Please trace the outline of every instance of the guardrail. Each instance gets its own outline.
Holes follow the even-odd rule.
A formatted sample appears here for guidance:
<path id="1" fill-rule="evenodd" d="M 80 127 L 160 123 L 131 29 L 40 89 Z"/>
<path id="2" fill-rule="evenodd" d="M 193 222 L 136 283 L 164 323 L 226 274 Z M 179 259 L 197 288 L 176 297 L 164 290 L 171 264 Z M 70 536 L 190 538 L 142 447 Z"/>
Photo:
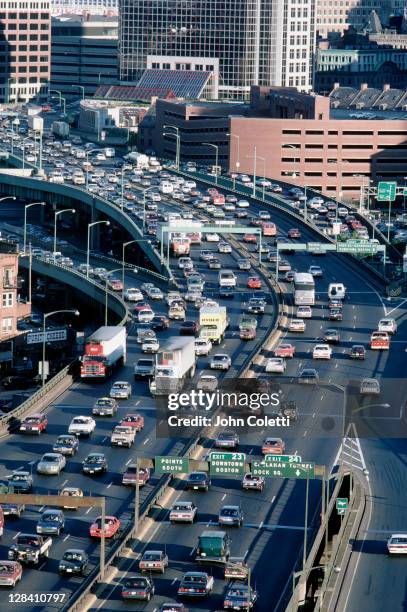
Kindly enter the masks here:
<path id="1" fill-rule="evenodd" d="M 269 285 L 274 301 L 278 308 L 273 311 L 270 324 L 265 333 L 265 337 L 259 340 L 247 357 L 238 372 L 237 377 L 243 377 L 253 363 L 254 357 L 261 352 L 272 336 L 281 318 L 281 310 L 282 306 L 277 299 L 277 294 L 274 290 L 274 286 L 278 292 L 279 298 L 282 295 L 281 288 L 278 283 L 266 276 L 265 270 L 260 270 L 261 275 Z M 85 600 L 89 595 L 91 590 L 102 578 L 99 567 L 95 567 L 93 571 L 82 582 L 80 586 L 61 609 L 59 612 L 74 612 L 82 610 L 85 604 Z M 172 475 L 163 475 L 152 492 L 141 505 L 139 515 L 139 523 L 147 517 L 151 509 L 163 495 L 172 479 Z M 130 540 L 134 539 L 133 526 L 129 524 L 121 539 L 114 544 L 105 561 L 105 568 L 112 564 L 113 562 L 120 554 Z M 189 440 L 183 448 L 179 451 L 178 456 L 185 456 L 190 455 L 199 444 L 201 437 L 202 430 L 197 438 Z M 228 378 L 229 371 L 224 378 Z"/>
<path id="2" fill-rule="evenodd" d="M 334 243 L 335 241 L 328 235 L 321 231 L 319 227 L 310 220 L 306 220 L 294 210 L 292 206 L 282 198 L 274 194 L 266 194 L 269 198 L 266 200 L 253 196 L 248 188 L 241 186 L 233 188 L 233 181 L 219 176 L 217 184 L 214 178 L 208 178 L 209 175 L 203 175 L 197 172 L 193 172 L 189 173 L 184 171 L 168 168 L 171 172 L 181 175 L 193 180 L 210 185 L 212 187 L 222 187 L 228 191 L 255 201 L 259 205 L 271 208 L 275 208 L 295 219 L 297 223 L 313 230 L 320 237 L 322 242 Z M 364 260 L 356 258 L 351 254 L 341 254 L 345 257 L 351 259 L 351 261 L 361 263 L 377 279 L 383 283 L 386 279 L 380 272 Z"/>

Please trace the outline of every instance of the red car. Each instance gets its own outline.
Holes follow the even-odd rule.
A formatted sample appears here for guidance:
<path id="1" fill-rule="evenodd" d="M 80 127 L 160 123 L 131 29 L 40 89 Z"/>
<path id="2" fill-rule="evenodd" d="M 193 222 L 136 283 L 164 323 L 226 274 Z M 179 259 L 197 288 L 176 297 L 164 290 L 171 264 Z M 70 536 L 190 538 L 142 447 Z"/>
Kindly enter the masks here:
<path id="1" fill-rule="evenodd" d="M 271 454 L 279 455 L 284 454 L 285 448 L 285 444 L 281 438 L 270 438 L 265 439 L 262 445 L 262 455 Z"/>
<path id="2" fill-rule="evenodd" d="M 121 524 L 120 520 L 113 516 L 105 516 L 105 526 L 104 530 L 105 538 L 110 538 L 114 537 L 120 528 Z M 98 517 L 92 525 L 91 525 L 89 533 L 90 533 L 90 537 L 101 538 L 102 532 L 101 524 L 102 520 L 102 517 Z"/>
<path id="3" fill-rule="evenodd" d="M 24 418 L 20 425 L 19 430 L 20 433 L 33 434 L 40 434 L 45 431 L 48 423 L 48 420 L 46 416 L 41 414 L 33 414 L 35 415 L 28 416 Z"/>
<path id="4" fill-rule="evenodd" d="M 15 587 L 17 583 L 21 580 L 22 576 L 22 566 L 19 562 L 15 561 L 10 561 L 0 560 L 0 586 L 8 586 Z"/>
<path id="5" fill-rule="evenodd" d="M 297 228 L 293 228 L 288 231 L 288 237 L 293 239 L 300 238 L 301 238 L 301 233 L 299 229 Z"/>
<path id="6" fill-rule="evenodd" d="M 244 242 L 247 243 L 257 243 L 257 238 L 255 234 L 244 234 L 243 239 Z"/>
<path id="7" fill-rule="evenodd" d="M 126 426 L 135 428 L 137 432 L 141 431 L 144 427 L 144 417 L 137 413 L 135 414 L 127 414 L 122 420 L 121 418 L 120 425 L 122 426 Z"/>
<path id="8" fill-rule="evenodd" d="M 109 286 L 112 291 L 122 291 L 123 287 L 122 281 L 117 279 L 111 279 L 109 282 Z"/>
<path id="9" fill-rule="evenodd" d="M 148 310 L 152 311 L 152 309 L 150 305 L 146 302 L 138 302 L 134 307 L 133 311 L 138 312 L 144 310 Z"/>
<path id="10" fill-rule="evenodd" d="M 136 486 L 136 479 L 137 467 L 134 463 L 127 466 L 126 470 L 123 474 L 122 479 L 122 484 Z M 150 477 L 150 472 L 149 468 L 139 468 L 138 473 L 139 471 L 139 486 L 141 487 L 145 485 L 149 481 Z"/>
<path id="11" fill-rule="evenodd" d="M 247 288 L 252 289 L 261 289 L 262 285 L 261 279 L 260 278 L 256 276 L 257 277 L 249 277 L 248 281 L 247 282 Z"/>
<path id="12" fill-rule="evenodd" d="M 289 343 L 280 343 L 274 351 L 274 356 L 277 357 L 293 358 L 295 353 L 295 346 Z"/>

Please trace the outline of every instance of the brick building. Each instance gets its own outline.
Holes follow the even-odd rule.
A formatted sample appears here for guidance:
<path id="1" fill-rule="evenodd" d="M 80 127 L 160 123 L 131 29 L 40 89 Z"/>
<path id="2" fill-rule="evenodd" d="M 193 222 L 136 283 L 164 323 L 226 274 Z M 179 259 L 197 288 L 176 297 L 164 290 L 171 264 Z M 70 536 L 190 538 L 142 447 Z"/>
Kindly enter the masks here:
<path id="1" fill-rule="evenodd" d="M 28 316 L 31 311 L 31 305 L 27 303 L 19 301 L 17 286 L 18 268 L 19 253 L 18 252 L 18 245 L 14 242 L 0 239 L 0 274 L 1 290 L 0 313 L 0 342 L 9 339 L 17 335 L 17 322 L 18 318 Z"/>

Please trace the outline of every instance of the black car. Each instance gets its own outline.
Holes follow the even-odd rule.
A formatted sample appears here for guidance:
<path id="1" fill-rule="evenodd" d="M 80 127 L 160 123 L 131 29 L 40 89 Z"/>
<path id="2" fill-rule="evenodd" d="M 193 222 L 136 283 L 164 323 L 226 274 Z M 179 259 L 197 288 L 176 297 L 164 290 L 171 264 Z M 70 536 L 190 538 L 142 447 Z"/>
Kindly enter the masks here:
<path id="1" fill-rule="evenodd" d="M 247 585 L 240 582 L 233 582 L 229 587 L 225 597 L 223 605 L 224 609 L 240 610 L 245 611 L 254 607 L 258 597 L 257 591 Z"/>
<path id="2" fill-rule="evenodd" d="M 324 333 L 323 340 L 327 343 L 329 343 L 336 344 L 340 342 L 340 335 L 338 330 L 333 328 L 328 328 Z"/>
<path id="3" fill-rule="evenodd" d="M 59 564 L 58 570 L 60 574 L 67 575 L 79 575 L 83 576 L 87 574 L 89 563 L 89 559 L 87 554 L 84 550 L 80 549 L 76 549 L 72 548 L 66 550 Z"/>
<path id="4" fill-rule="evenodd" d="M 151 578 L 141 576 L 126 577 L 122 584 L 122 588 L 121 595 L 123 599 L 134 599 L 139 600 L 150 601 L 151 597 L 155 594 L 155 589 L 154 584 Z"/>
<path id="5" fill-rule="evenodd" d="M 208 263 L 208 268 L 211 269 L 221 269 L 221 263 L 219 259 L 215 257 L 213 257 Z"/>
<path id="6" fill-rule="evenodd" d="M 255 297 L 250 299 L 246 307 L 246 311 L 251 313 L 254 314 L 260 314 L 265 312 L 266 303 L 263 299 Z"/>
<path id="7" fill-rule="evenodd" d="M 239 443 L 239 439 L 238 435 L 234 432 L 220 432 L 216 438 L 214 444 L 215 448 L 237 449 Z"/>
<path id="8" fill-rule="evenodd" d="M 342 310 L 337 308 L 335 308 L 329 310 L 329 320 L 334 321 L 342 321 L 343 317 Z"/>
<path id="9" fill-rule="evenodd" d="M 362 345 L 353 345 L 351 348 L 350 353 L 350 357 L 353 359 L 364 360 L 366 357 L 366 350 L 364 346 Z"/>
<path id="10" fill-rule="evenodd" d="M 226 505 L 221 508 L 218 517 L 218 521 L 219 525 L 226 526 L 235 526 L 240 527 L 243 523 L 244 516 L 241 507 L 236 505 Z"/>
<path id="11" fill-rule="evenodd" d="M 77 436 L 69 434 L 61 434 L 57 439 L 53 445 L 53 451 L 65 455 L 73 456 L 77 451 L 79 447 L 79 441 Z"/>
<path id="12" fill-rule="evenodd" d="M 208 473 L 204 472 L 191 472 L 188 476 L 186 482 L 186 490 L 201 490 L 208 491 L 211 484 L 211 481 Z"/>
<path id="13" fill-rule="evenodd" d="M 219 297 L 221 298 L 225 298 L 229 299 L 230 298 L 234 298 L 235 293 L 236 291 L 236 289 L 232 287 L 220 287 L 219 290 Z"/>
<path id="14" fill-rule="evenodd" d="M 199 323 L 195 321 L 183 321 L 181 325 L 179 331 L 180 335 L 190 335 L 194 336 L 198 334 L 199 330 Z"/>
<path id="15" fill-rule="evenodd" d="M 90 453 L 83 462 L 82 466 L 82 470 L 84 474 L 101 474 L 107 472 L 107 461 L 105 455 L 101 453 Z"/>
<path id="16" fill-rule="evenodd" d="M 155 331 L 162 331 L 168 328 L 170 323 L 168 318 L 162 315 L 155 315 L 150 324 L 151 329 Z"/>

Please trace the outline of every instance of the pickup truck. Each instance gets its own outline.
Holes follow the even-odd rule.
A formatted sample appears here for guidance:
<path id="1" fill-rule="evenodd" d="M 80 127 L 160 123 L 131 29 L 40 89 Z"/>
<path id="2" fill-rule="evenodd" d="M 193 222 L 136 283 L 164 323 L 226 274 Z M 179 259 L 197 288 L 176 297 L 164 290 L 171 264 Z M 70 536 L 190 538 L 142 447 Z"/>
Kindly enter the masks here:
<path id="1" fill-rule="evenodd" d="M 127 446 L 129 449 L 135 441 L 136 430 L 133 427 L 121 425 L 117 425 L 114 429 L 111 435 L 111 446 Z"/>
<path id="2" fill-rule="evenodd" d="M 38 565 L 42 557 L 48 557 L 52 542 L 52 537 L 45 537 L 35 534 L 28 534 L 20 533 L 17 538 L 16 542 L 12 544 L 8 552 L 8 559 L 19 561 L 23 563 L 31 563 Z"/>

